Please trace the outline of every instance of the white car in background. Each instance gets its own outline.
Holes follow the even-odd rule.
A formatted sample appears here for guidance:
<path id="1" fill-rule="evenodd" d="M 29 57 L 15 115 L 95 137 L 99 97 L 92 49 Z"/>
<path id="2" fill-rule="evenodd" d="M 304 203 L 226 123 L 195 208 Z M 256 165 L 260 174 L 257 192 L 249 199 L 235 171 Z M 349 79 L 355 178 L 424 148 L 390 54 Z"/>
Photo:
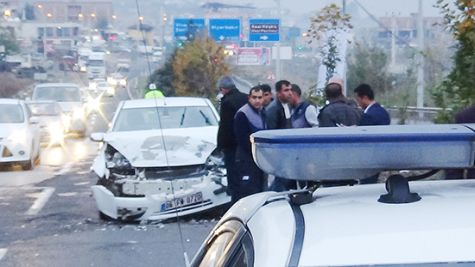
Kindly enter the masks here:
<path id="1" fill-rule="evenodd" d="M 465 125 L 398 125 L 359 127 L 279 130 L 260 131 L 252 135 L 254 159 L 263 171 L 280 177 L 310 182 L 305 189 L 278 193 L 274 192 L 265 192 L 247 197 L 238 201 L 220 220 L 188 266 L 242 266 L 272 267 L 287 266 L 406 266 L 421 267 L 460 266 L 475 266 L 475 212 L 475 180 L 445 180 L 415 181 L 429 177 L 444 168 L 474 168 L 475 152 L 475 124 Z M 351 184 L 354 180 L 368 177 L 385 170 L 391 171 L 385 183 L 352 186 L 320 187 L 336 182 Z M 424 170 L 424 174 L 414 172 Z"/>
<path id="2" fill-rule="evenodd" d="M 38 121 L 34 118 L 30 118 L 30 114 L 25 104 L 22 100 L 10 99 L 0 99 L 0 164 L 20 164 L 24 170 L 29 170 L 34 168 L 35 164 L 39 159 L 40 153 L 40 146 L 39 133 L 37 125 Z"/>
<path id="3" fill-rule="evenodd" d="M 83 102 L 83 93 L 81 89 L 77 84 L 69 83 L 45 83 L 36 85 L 33 90 L 32 101 L 54 101 L 58 102 L 66 116 L 66 125 L 67 132 L 75 132 L 82 136 L 86 134 L 87 129 L 86 124 L 86 111 Z"/>
<path id="4" fill-rule="evenodd" d="M 124 101 L 119 104 L 108 132 L 91 134 L 91 140 L 104 143 L 92 166 L 92 170 L 98 175 L 98 185 L 91 187 L 101 217 L 125 220 L 149 220 L 164 219 L 204 211 L 228 203 L 230 199 L 226 192 L 226 177 L 222 159 L 216 151 L 216 140 L 219 116 L 208 98 L 171 97 L 160 99 L 145 99 Z"/>
<path id="5" fill-rule="evenodd" d="M 64 143 L 66 128 L 65 124 L 67 119 L 60 106 L 57 102 L 53 101 L 39 101 L 37 102 L 28 102 L 27 104 L 31 112 L 33 118 L 37 118 L 40 131 L 40 142 L 46 144 L 50 146 L 57 145 L 63 145 Z"/>

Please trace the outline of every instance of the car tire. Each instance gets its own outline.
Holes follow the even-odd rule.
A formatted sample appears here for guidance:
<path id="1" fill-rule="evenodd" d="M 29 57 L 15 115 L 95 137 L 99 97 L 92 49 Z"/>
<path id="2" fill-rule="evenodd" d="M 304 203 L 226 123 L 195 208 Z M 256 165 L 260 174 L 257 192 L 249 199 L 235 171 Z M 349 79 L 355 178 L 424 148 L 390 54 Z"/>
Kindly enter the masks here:
<path id="1" fill-rule="evenodd" d="M 34 160 L 33 158 L 29 160 L 24 162 L 24 163 L 21 164 L 22 171 L 23 170 L 32 170 L 34 166 Z"/>

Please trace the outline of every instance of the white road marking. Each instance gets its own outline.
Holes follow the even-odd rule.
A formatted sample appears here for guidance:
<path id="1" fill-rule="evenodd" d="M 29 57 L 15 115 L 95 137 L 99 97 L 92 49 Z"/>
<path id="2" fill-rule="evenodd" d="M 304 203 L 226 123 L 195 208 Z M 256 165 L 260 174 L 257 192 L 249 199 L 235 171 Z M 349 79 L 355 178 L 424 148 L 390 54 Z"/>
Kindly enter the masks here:
<path id="1" fill-rule="evenodd" d="M 68 192 L 64 193 L 59 193 L 56 195 L 63 197 L 68 197 L 75 196 L 79 193 L 75 192 Z"/>
<path id="2" fill-rule="evenodd" d="M 71 169 L 73 165 L 73 163 L 71 162 L 69 162 L 65 164 L 64 167 L 59 170 L 56 174 L 57 175 L 62 175 L 69 172 Z"/>
<path id="3" fill-rule="evenodd" d="M 5 255 L 7 253 L 8 249 L 4 248 L 0 248 L 0 260 L 2 260 L 2 259 Z"/>
<path id="4" fill-rule="evenodd" d="M 30 208 L 25 214 L 28 215 L 35 215 L 39 213 L 51 196 L 55 190 L 55 188 L 51 187 L 45 187 L 36 200 Z"/>
<path id="5" fill-rule="evenodd" d="M 89 185 L 91 183 L 89 182 L 77 182 L 79 183 L 74 183 L 75 186 Z"/>

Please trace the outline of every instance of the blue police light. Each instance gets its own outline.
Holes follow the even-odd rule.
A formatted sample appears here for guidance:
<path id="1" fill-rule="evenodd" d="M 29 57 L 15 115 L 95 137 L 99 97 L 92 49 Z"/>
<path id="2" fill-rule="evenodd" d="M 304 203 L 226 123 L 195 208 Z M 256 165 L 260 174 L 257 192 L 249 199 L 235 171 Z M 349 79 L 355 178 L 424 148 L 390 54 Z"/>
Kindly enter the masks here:
<path id="1" fill-rule="evenodd" d="M 252 135 L 253 151 L 254 160 L 262 170 L 273 175 L 290 179 L 321 181 L 326 180 L 336 180 L 361 179 L 375 174 L 385 170 L 395 170 L 461 168 L 473 167 L 475 156 L 475 124 L 465 125 L 398 125 L 355 127 L 315 128 L 260 131 Z"/>

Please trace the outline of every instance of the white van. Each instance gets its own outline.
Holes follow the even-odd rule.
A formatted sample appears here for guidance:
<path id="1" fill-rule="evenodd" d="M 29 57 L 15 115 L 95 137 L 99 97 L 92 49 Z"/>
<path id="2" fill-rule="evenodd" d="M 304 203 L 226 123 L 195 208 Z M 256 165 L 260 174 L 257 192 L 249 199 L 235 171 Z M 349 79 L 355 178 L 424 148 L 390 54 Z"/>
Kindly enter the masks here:
<path id="1" fill-rule="evenodd" d="M 106 70 L 105 53 L 101 52 L 91 52 L 88 58 L 87 65 L 87 70 L 88 78 L 90 79 L 101 78 L 105 79 L 106 77 Z"/>

